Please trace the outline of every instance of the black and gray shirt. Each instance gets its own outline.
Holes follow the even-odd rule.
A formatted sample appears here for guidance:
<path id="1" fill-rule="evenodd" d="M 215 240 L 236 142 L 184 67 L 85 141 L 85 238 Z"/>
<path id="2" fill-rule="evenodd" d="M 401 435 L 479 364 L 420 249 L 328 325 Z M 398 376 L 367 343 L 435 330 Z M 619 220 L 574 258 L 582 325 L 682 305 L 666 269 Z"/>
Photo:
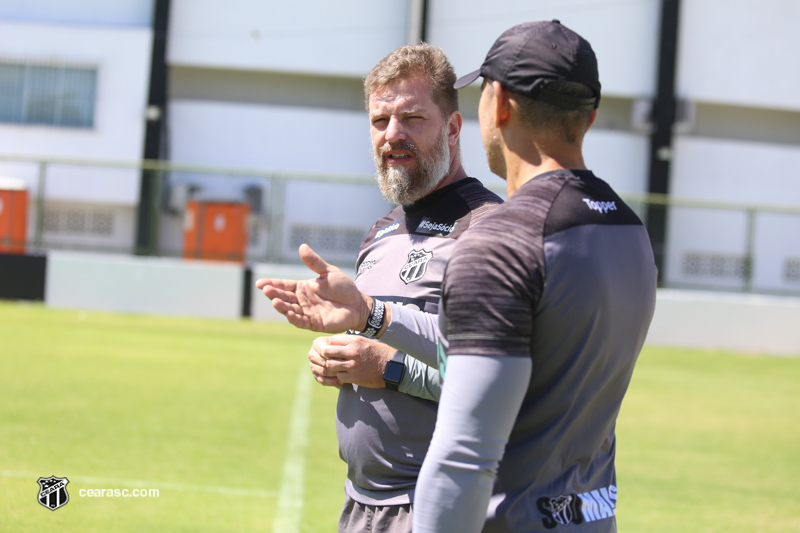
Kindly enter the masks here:
<path id="1" fill-rule="evenodd" d="M 448 264 L 443 287 L 443 332 L 449 342 L 439 420 L 415 501 L 415 532 L 478 530 L 486 518 L 485 532 L 528 532 L 535 531 L 616 532 L 615 422 L 654 311 L 657 274 L 649 238 L 641 221 L 608 185 L 588 171 L 561 171 L 542 174 L 523 184 L 512 197 L 460 240 Z M 490 483 L 497 468 L 493 489 Z"/>
<path id="2" fill-rule="evenodd" d="M 457 238 L 482 219 L 503 201 L 474 178 L 466 178 L 434 192 L 410 206 L 398 207 L 374 224 L 361 246 L 356 265 L 356 284 L 361 291 L 379 299 L 429 313 L 437 314 L 444 270 Z M 341 457 L 347 464 L 346 492 L 353 500 L 372 505 L 410 504 L 420 469 L 433 432 L 438 403 L 396 391 L 343 385 L 339 394 L 336 422 Z"/>

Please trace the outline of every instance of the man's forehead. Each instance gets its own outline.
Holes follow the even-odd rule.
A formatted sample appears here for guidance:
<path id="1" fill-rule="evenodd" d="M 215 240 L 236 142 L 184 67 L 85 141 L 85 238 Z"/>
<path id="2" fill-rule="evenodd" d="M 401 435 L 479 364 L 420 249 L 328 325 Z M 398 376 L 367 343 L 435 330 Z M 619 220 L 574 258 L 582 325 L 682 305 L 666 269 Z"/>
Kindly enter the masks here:
<path id="1" fill-rule="evenodd" d="M 431 94 L 430 84 L 426 79 L 417 77 L 391 82 L 377 89 L 370 95 L 368 103 L 370 111 L 374 110 L 377 107 L 382 107 L 386 105 L 399 106 L 413 110 L 420 111 L 430 111 L 438 109 L 438 107 L 433 100 Z"/>

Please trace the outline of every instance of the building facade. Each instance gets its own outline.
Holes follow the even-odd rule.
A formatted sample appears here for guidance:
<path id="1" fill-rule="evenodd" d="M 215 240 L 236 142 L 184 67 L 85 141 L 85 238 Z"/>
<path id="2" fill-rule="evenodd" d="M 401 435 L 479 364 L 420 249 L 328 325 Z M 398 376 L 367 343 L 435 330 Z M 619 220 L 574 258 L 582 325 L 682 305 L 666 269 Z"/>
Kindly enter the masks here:
<path id="1" fill-rule="evenodd" d="M 676 0 L 497 0 L 407 0 L 375 1 L 169 0 L 167 97 L 162 157 L 174 162 L 219 168 L 260 170 L 264 175 L 234 176 L 219 172 L 170 172 L 160 185 L 159 248 L 163 253 L 180 255 L 185 217 L 182 207 L 187 198 L 236 199 L 251 204 L 248 256 L 256 261 L 267 257 L 271 239 L 279 244 L 271 259 L 294 261 L 299 242 L 309 242 L 330 259 L 347 263 L 370 223 L 390 209 L 373 184 L 273 180 L 267 175 L 370 176 L 373 170 L 361 82 L 367 71 L 393 48 L 423 39 L 445 50 L 459 74 L 475 69 L 496 37 L 509 26 L 528 20 L 557 18 L 590 40 L 598 56 L 603 90 L 598 120 L 584 142 L 587 165 L 624 195 L 649 193 L 652 156 L 653 109 L 658 90 L 664 7 Z M 793 58 L 800 45 L 800 3 L 784 0 L 681 0 L 677 14 L 674 96 L 678 104 L 670 145 L 657 156 L 669 162 L 669 196 L 717 202 L 800 206 L 800 104 L 793 94 L 800 81 L 800 64 Z M 24 7 L 0 7 L 0 154 L 134 161 L 142 158 L 148 109 L 154 13 L 158 0 L 82 1 L 66 7 L 53 0 L 29 0 Z M 662 280 L 666 286 L 702 286 L 784 292 L 800 292 L 800 215 L 680 205 L 667 210 Z M 123 250 L 134 247 L 140 171 L 57 164 L 48 166 L 43 241 L 56 244 L 108 245 Z M 477 122 L 478 88 L 462 90 L 461 108 L 466 120 L 460 145 L 466 172 L 501 190 L 504 184 L 487 170 Z M 0 161 L 0 174 L 25 179 L 35 197 L 39 167 L 32 163 Z M 281 208 L 281 228 L 274 228 L 273 210 Z"/>

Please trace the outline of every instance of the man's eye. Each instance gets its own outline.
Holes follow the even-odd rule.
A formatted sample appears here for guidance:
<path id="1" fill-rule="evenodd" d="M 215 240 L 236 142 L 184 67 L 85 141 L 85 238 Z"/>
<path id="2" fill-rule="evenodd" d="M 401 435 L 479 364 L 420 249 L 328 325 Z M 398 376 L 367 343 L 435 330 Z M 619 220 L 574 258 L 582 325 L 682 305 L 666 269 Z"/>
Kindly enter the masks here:
<path id="1" fill-rule="evenodd" d="M 387 119 L 383 118 L 377 118 L 372 121 L 372 125 L 376 127 L 380 127 L 386 124 L 387 123 Z"/>

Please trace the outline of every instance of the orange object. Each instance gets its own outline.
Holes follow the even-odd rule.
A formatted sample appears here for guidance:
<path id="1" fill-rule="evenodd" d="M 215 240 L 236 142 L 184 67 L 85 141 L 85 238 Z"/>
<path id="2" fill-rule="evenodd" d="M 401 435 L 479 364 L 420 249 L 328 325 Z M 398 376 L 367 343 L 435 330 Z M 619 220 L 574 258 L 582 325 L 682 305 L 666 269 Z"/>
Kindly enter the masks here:
<path id="1" fill-rule="evenodd" d="M 186 206 L 184 224 L 184 258 L 204 259 L 211 260 L 244 261 L 247 239 L 247 220 L 249 213 L 249 205 L 245 203 L 222 202 L 190 200 Z"/>
<path id="2" fill-rule="evenodd" d="M 6 178 L 0 180 L 0 253 L 24 254 L 26 248 L 28 195 L 23 182 Z"/>

